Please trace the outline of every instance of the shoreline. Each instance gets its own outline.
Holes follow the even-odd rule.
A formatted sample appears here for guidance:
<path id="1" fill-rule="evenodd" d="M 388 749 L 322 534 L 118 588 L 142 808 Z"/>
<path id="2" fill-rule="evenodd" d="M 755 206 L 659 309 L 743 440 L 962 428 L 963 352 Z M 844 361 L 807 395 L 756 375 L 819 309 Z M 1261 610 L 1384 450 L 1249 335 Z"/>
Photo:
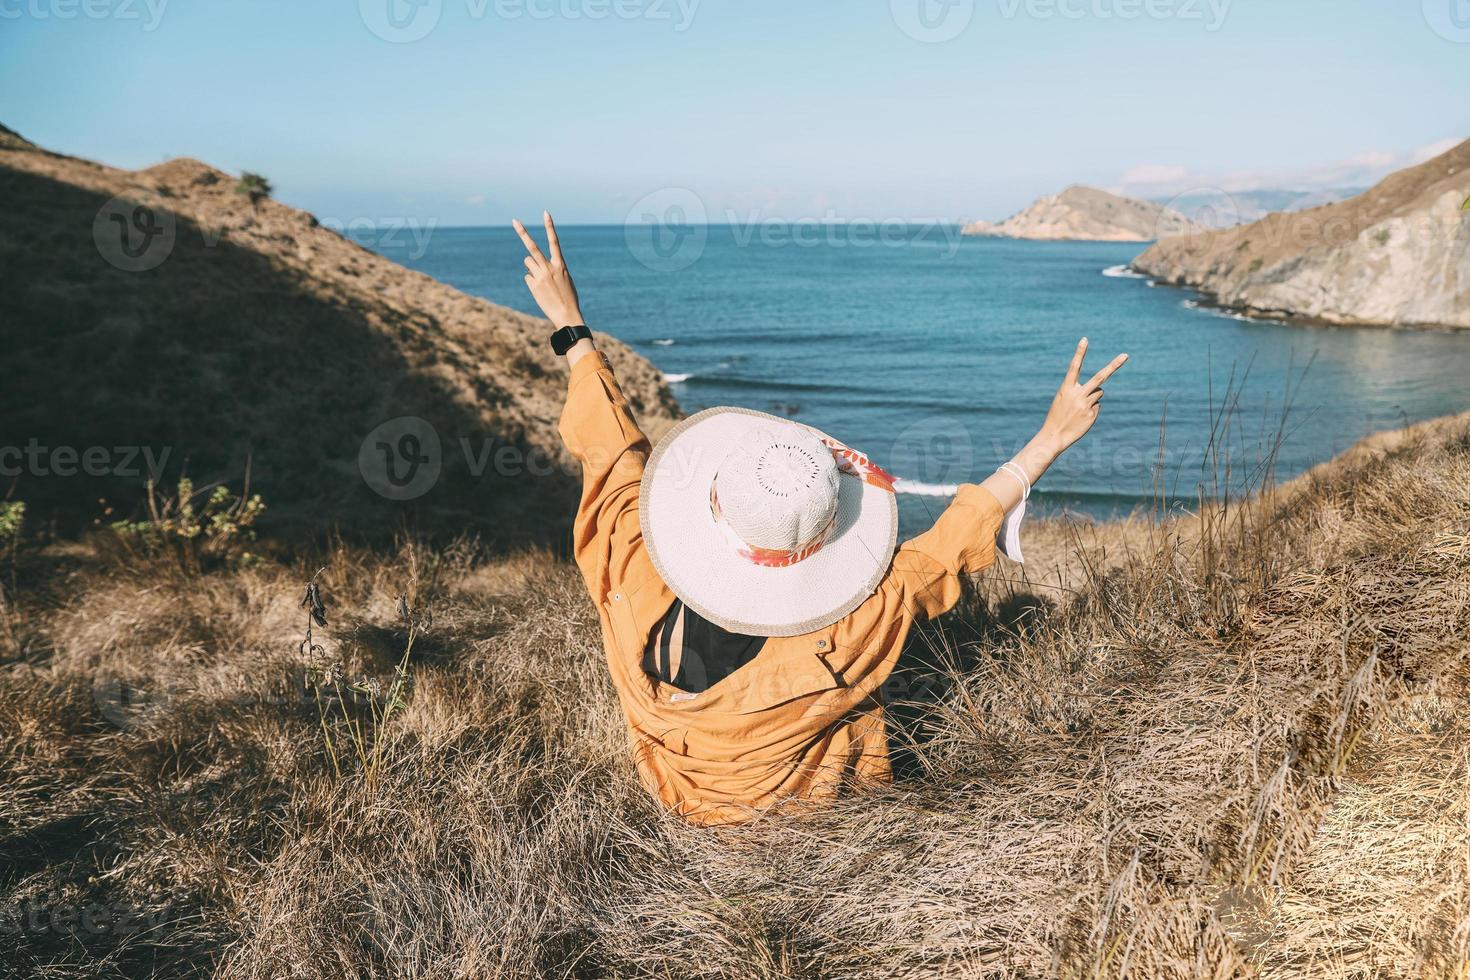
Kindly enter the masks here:
<path id="1" fill-rule="evenodd" d="M 1204 286 L 1180 280 L 1172 280 L 1148 272 L 1130 262 L 1126 267 L 1128 271 L 1148 280 L 1152 285 L 1192 292 L 1198 300 L 1198 308 L 1238 315 L 1251 320 L 1303 327 L 1390 330 L 1457 334 L 1470 332 L 1470 326 L 1434 323 L 1390 323 L 1366 320 L 1337 320 L 1280 310 L 1267 310 L 1246 305 L 1237 305 L 1221 302 L 1217 293 Z"/>

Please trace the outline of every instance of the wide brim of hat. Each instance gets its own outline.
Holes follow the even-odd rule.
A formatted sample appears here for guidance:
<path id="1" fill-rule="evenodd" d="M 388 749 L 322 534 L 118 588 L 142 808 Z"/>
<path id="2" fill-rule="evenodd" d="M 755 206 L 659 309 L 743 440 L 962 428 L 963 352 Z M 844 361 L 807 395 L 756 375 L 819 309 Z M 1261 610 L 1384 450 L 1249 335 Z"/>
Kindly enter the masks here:
<path id="1" fill-rule="evenodd" d="M 839 481 L 838 509 L 830 536 L 818 552 L 793 565 L 776 569 L 755 565 L 736 554 L 710 511 L 710 488 L 720 466 L 732 448 L 752 429 L 793 426 L 812 431 L 798 422 L 746 409 L 720 407 L 704 410 L 680 422 L 659 442 L 646 466 L 640 491 L 640 522 L 645 543 L 659 576 L 688 607 L 725 630 L 748 635 L 780 637 L 809 633 L 836 622 L 872 595 L 887 572 L 897 542 L 898 514 L 895 494 L 846 474 Z"/>

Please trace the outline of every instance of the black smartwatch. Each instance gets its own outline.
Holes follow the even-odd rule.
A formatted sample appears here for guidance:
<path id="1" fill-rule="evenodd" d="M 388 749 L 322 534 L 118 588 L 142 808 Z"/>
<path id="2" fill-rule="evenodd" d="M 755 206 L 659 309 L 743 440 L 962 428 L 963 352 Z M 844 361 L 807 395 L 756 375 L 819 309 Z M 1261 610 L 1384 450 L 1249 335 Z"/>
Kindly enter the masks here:
<path id="1" fill-rule="evenodd" d="M 550 335 L 550 343 L 556 355 L 565 355 L 579 340 L 592 338 L 592 333 L 586 325 L 564 326 Z"/>

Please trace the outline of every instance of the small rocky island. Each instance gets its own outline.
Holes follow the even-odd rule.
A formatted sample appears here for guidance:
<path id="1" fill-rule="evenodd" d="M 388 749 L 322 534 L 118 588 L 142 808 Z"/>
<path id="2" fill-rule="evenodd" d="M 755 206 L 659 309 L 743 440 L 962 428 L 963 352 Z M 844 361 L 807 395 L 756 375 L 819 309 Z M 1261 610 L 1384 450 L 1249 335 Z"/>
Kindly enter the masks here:
<path id="1" fill-rule="evenodd" d="M 1156 203 L 1121 196 L 1088 186 L 1074 185 L 1057 194 L 1040 198 L 1018 213 L 998 223 L 976 221 L 964 226 L 963 233 L 967 235 L 1039 240 L 1076 240 L 1142 242 L 1204 230 L 1179 213 Z"/>

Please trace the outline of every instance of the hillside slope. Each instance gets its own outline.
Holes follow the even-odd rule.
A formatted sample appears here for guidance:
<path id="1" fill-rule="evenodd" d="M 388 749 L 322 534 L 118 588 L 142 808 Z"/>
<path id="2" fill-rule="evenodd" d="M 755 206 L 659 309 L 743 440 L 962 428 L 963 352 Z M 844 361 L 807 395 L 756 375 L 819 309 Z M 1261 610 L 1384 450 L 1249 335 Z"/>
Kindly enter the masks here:
<path id="1" fill-rule="evenodd" d="M 133 173 L 45 151 L 5 129 L 0 135 L 0 257 L 7 283 L 0 293 L 0 344 L 6 352 L 6 383 L 0 387 L 0 447 L 35 448 L 20 467 L 8 467 L 1 487 L 63 526 L 90 523 L 104 495 L 123 511 L 135 504 L 153 460 L 167 485 L 184 469 L 198 482 L 223 478 L 238 488 L 248 467 L 276 525 L 389 529 L 406 517 L 419 526 L 473 529 L 504 538 L 542 538 L 546 521 L 564 517 L 575 488 L 555 430 L 563 398 L 564 369 L 546 347 L 547 323 L 478 299 L 384 259 L 320 225 L 314 216 L 265 198 L 254 201 L 236 190 L 236 179 L 195 160 L 177 159 Z M 656 433 L 678 413 L 672 397 L 652 366 L 617 342 L 602 338 L 641 416 Z M 95 466 L 78 465 L 91 450 Z"/>
<path id="2" fill-rule="evenodd" d="M 886 688 L 902 777 L 814 811 L 795 810 L 714 834 L 663 815 L 638 783 L 602 654 L 597 617 L 576 566 L 541 553 L 487 557 L 462 548 L 364 552 L 349 547 L 189 577 L 164 560 L 104 561 L 82 546 L 22 540 L 5 570 L 11 605 L 0 616 L 0 972 L 1 976 L 298 978 L 487 976 L 874 977 L 1362 978 L 1462 976 L 1470 955 L 1466 762 L 1470 747 L 1470 413 L 1371 440 L 1265 499 L 1134 526 L 1121 541 L 1072 531 L 1069 587 L 1048 599 L 1035 593 L 1048 567 L 997 567 L 980 580 L 981 596 L 921 631 Z M 302 648 L 301 570 L 320 566 L 329 622 Z M 382 723 L 351 692 L 389 689 L 400 661 L 411 676 L 403 707 Z M 409 641 L 394 595 L 434 614 L 428 631 Z M 127 915 L 127 929 L 87 928 L 99 914 Z"/>
<path id="3" fill-rule="evenodd" d="M 1460 209 L 1470 192 L 1470 141 L 1466 142 L 1433 160 L 1393 174 L 1356 198 L 1292 214 L 1272 214 L 1253 224 L 1161 240 L 1133 261 L 1133 269 L 1168 283 L 1200 289 L 1223 306 L 1258 315 L 1298 317 L 1324 322 L 1401 326 L 1470 327 L 1470 212 Z"/>
<path id="4" fill-rule="evenodd" d="M 1021 211 L 999 223 L 977 221 L 965 226 L 964 234 L 970 235 L 1042 240 L 1083 240 L 1141 242 L 1198 229 L 1183 215 L 1155 203 L 1116 195 L 1095 188 L 1073 185 L 1059 194 L 1042 197 Z"/>

